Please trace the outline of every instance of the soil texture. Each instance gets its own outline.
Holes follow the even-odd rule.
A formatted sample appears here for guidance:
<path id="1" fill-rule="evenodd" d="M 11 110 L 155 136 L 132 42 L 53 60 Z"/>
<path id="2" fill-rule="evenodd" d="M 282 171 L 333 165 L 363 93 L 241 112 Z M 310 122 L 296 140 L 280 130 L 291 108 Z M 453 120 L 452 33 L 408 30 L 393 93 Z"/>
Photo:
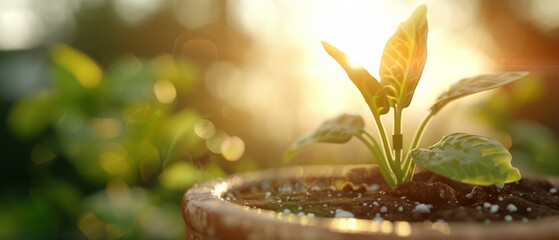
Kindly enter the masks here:
<path id="1" fill-rule="evenodd" d="M 427 172 L 422 172 L 415 175 L 413 181 L 405 183 L 393 189 L 383 184 L 383 180 L 378 178 L 379 174 L 372 174 L 363 169 L 354 169 L 347 178 L 334 180 L 306 179 L 278 182 L 264 182 L 257 186 L 250 186 L 234 190 L 226 194 L 224 198 L 237 204 L 254 208 L 271 210 L 283 213 L 311 217 L 353 217 L 363 219 L 419 222 L 424 221 L 465 222 L 482 222 L 487 224 L 504 221 L 520 221 L 527 222 L 541 219 L 546 217 L 559 215 L 559 194 L 557 188 L 549 181 L 524 179 L 516 182 L 497 186 L 474 186 L 458 183 Z"/>

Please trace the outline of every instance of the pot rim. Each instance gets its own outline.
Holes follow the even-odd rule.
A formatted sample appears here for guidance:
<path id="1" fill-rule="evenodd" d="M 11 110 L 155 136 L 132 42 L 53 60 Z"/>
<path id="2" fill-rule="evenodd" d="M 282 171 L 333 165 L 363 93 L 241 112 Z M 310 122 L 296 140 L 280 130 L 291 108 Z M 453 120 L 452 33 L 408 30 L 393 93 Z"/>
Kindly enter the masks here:
<path id="1" fill-rule="evenodd" d="M 187 226 L 187 237 L 195 235 L 212 239 L 248 239 L 252 238 L 265 239 L 369 239 L 374 236 L 378 239 L 392 239 L 396 237 L 410 237 L 414 239 L 440 239 L 449 237 L 498 239 L 549 238 L 559 236 L 559 217 L 549 217 L 541 220 L 525 223 L 521 221 L 505 222 L 499 222 L 490 224 L 476 223 L 462 223 L 426 222 L 412 223 L 404 221 L 391 222 L 387 221 L 379 222 L 371 220 L 348 218 L 331 218 L 299 216 L 292 214 L 284 214 L 269 210 L 253 209 L 224 200 L 224 195 L 229 190 L 265 181 L 272 181 L 302 178 L 344 178 L 350 170 L 357 168 L 377 168 L 372 165 L 310 165 L 262 170 L 255 172 L 230 176 L 205 182 L 194 186 L 185 193 L 182 200 L 183 216 Z M 552 182 L 556 183 L 558 178 L 553 178 Z"/>

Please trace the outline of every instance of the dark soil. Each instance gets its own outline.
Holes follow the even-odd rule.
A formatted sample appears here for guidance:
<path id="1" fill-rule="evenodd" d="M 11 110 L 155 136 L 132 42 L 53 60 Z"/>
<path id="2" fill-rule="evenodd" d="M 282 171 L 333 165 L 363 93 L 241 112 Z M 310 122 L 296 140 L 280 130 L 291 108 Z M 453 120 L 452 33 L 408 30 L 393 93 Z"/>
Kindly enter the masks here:
<path id="1" fill-rule="evenodd" d="M 557 189 L 550 183 L 546 181 L 525 179 L 502 186 L 490 186 L 484 187 L 467 185 L 455 182 L 427 172 L 416 174 L 413 181 L 405 183 L 393 189 L 381 184 L 368 184 L 372 183 L 382 183 L 383 179 L 376 179 L 364 169 L 356 169 L 345 179 L 333 180 L 329 182 L 313 179 L 302 179 L 277 183 L 264 182 L 259 186 L 253 186 L 234 190 L 225 196 L 226 200 L 249 207 L 308 216 L 325 217 L 336 217 L 346 216 L 364 219 L 419 222 L 424 221 L 467 222 L 482 222 L 487 223 L 503 221 L 531 221 L 550 216 L 559 215 L 559 199 Z"/>

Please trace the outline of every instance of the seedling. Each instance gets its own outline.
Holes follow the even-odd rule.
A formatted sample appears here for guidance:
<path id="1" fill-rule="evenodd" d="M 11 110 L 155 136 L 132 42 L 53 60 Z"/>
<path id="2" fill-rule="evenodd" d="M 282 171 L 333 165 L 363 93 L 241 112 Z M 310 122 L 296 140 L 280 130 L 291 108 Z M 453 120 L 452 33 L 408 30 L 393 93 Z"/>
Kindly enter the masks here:
<path id="1" fill-rule="evenodd" d="M 423 71 L 427 54 L 426 48 L 428 28 L 426 16 L 427 6 L 419 6 L 407 20 L 401 23 L 396 31 L 387 42 L 382 55 L 379 73 L 380 82 L 361 66 L 350 65 L 346 54 L 326 42 L 322 42 L 326 52 L 338 62 L 361 93 L 369 107 L 374 119 L 380 142 L 371 134 L 364 130 L 364 121 L 360 116 L 350 115 L 342 115 L 325 122 L 316 131 L 293 144 L 286 152 L 285 158 L 289 159 L 303 147 L 311 143 L 321 142 L 328 143 L 344 143 L 355 137 L 364 143 L 373 155 L 373 162 L 377 164 L 386 182 L 391 186 L 396 186 L 412 179 L 416 164 L 436 174 L 464 183 L 476 185 L 490 185 L 518 181 L 521 177 L 519 170 L 511 165 L 512 156 L 506 148 L 495 139 L 463 133 L 454 133 L 446 136 L 439 142 L 429 148 L 417 148 L 429 121 L 444 107 L 454 100 L 476 93 L 495 88 L 527 76 L 528 72 L 509 72 L 477 76 L 463 79 L 450 86 L 448 90 L 440 95 L 417 129 L 408 150 L 404 150 L 402 128 L 403 110 L 409 106 Z M 393 110 L 394 124 L 391 143 L 380 117 Z"/>

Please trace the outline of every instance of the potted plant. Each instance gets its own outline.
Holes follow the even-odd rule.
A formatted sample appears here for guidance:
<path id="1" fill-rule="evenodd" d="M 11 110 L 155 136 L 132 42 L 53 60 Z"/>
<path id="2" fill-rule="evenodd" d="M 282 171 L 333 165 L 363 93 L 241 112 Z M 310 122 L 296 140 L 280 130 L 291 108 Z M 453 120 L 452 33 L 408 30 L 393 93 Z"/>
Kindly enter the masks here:
<path id="1" fill-rule="evenodd" d="M 322 43 L 327 53 L 339 63 L 362 94 L 373 116 L 380 141 L 364 129 L 364 121 L 360 116 L 342 115 L 326 122 L 313 133 L 292 145 L 284 155 L 288 160 L 302 147 L 314 142 L 344 143 L 355 137 L 364 143 L 373 155 L 372 165 L 316 166 L 284 168 L 231 177 L 203 183 L 189 190 L 183 197 L 183 212 L 187 227 L 187 239 L 358 239 L 408 237 L 415 239 L 464 238 L 508 239 L 513 238 L 549 238 L 559 235 L 559 220 L 554 216 L 559 215 L 559 201 L 554 183 L 546 179 L 521 179 L 520 171 L 511 165 L 511 155 L 505 147 L 495 139 L 463 133 L 450 134 L 431 147 L 418 148 L 423 133 L 430 120 L 450 102 L 475 93 L 495 88 L 527 76 L 527 72 L 510 72 L 478 76 L 458 81 L 439 97 L 419 126 L 408 149 L 404 149 L 402 129 L 403 110 L 409 106 L 422 73 L 426 58 L 426 43 L 428 28 L 425 6 L 420 6 L 397 30 L 387 43 L 382 56 L 380 70 L 380 83 L 362 67 L 350 65 L 345 54 L 326 42 Z M 391 142 L 380 118 L 392 111 L 394 126 Z M 415 171 L 417 164 L 424 171 Z"/>

